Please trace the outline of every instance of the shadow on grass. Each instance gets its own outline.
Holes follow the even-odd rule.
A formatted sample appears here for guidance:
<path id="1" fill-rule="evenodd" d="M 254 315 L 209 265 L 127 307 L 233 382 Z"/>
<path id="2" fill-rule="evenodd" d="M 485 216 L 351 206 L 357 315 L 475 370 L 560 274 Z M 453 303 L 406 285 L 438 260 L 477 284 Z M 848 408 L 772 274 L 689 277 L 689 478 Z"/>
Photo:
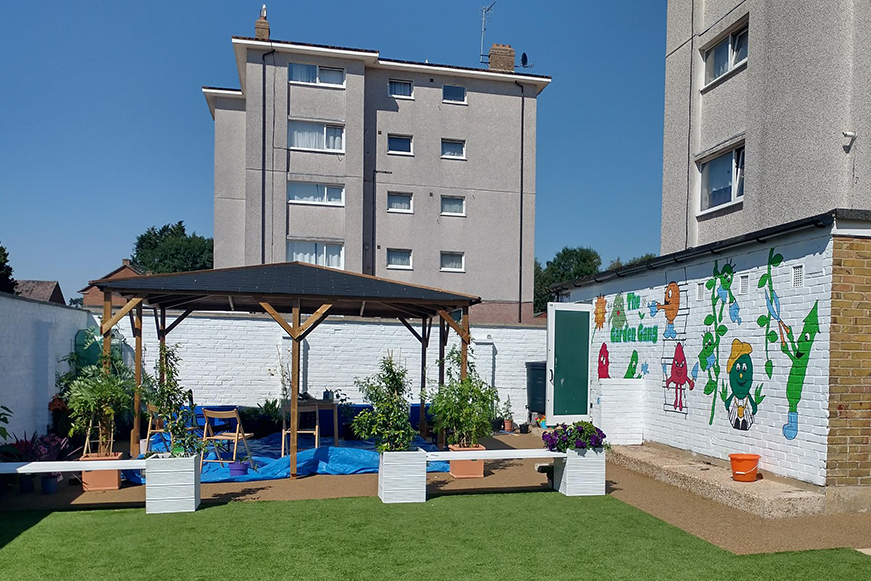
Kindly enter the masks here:
<path id="1" fill-rule="evenodd" d="M 0 515 L 0 550 L 29 529 L 35 526 L 47 516 L 51 513 L 48 511 L 20 511 L 16 512 L 7 512 Z"/>
<path id="2" fill-rule="evenodd" d="M 253 486 L 244 488 L 240 490 L 223 492 L 211 495 L 207 498 L 202 498 L 200 510 L 210 507 L 227 505 L 232 502 L 240 501 L 257 500 L 257 494 L 269 488 L 268 486 Z"/>

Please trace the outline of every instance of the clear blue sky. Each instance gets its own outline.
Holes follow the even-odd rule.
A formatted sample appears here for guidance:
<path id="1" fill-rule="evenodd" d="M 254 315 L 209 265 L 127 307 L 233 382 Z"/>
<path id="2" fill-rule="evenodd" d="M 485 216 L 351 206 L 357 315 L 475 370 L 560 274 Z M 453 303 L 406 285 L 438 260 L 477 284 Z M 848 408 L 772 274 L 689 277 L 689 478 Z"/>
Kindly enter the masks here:
<path id="1" fill-rule="evenodd" d="M 0 242 L 9 250 L 15 278 L 59 280 L 67 298 L 130 255 L 135 236 L 150 226 L 182 220 L 198 234 L 213 235 L 213 124 L 200 89 L 202 85 L 239 87 L 230 35 L 252 35 L 261 0 L 192 2 L 12 2 L 0 2 L 0 80 Z M 536 73 L 553 75 L 553 83 L 538 97 L 536 255 L 543 263 L 564 246 L 595 246 L 605 261 L 659 251 L 665 24 L 665 0 L 559 1 L 497 0 L 485 43 L 505 42 L 529 54 Z M 478 67 L 481 0 L 397 1 L 323 0 L 316 2 L 267 2 L 273 38 L 379 50 L 385 57 Z"/>

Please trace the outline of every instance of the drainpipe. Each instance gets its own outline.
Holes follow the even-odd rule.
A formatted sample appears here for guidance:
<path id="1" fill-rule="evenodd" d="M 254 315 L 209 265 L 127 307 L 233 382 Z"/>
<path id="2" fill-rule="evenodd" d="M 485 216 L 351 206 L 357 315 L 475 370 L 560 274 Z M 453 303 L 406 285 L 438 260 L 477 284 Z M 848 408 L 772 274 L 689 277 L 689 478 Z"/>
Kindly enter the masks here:
<path id="1" fill-rule="evenodd" d="M 525 130 L 525 90 L 523 85 L 515 80 L 515 84 L 521 89 L 521 105 L 520 158 L 520 192 L 519 215 L 519 255 L 518 297 L 518 323 L 522 322 L 522 286 L 523 276 L 522 272 L 523 266 L 523 242 L 524 186 L 524 150 L 525 140 L 524 136 Z"/>
<path id="2" fill-rule="evenodd" d="M 267 127 L 266 112 L 267 103 L 266 94 L 266 72 L 265 63 L 266 57 L 274 53 L 274 49 L 264 53 L 261 58 L 262 67 L 262 109 L 261 113 L 262 121 L 262 140 L 261 163 L 261 264 L 266 264 L 266 258 L 266 177 L 267 173 L 266 164 L 266 131 Z"/>

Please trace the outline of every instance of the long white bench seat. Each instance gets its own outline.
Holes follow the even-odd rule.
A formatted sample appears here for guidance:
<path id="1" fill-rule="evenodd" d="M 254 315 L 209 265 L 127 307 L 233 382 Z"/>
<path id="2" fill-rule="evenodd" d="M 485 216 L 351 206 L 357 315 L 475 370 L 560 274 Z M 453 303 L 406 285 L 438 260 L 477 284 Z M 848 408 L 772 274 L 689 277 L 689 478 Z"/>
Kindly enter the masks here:
<path id="1" fill-rule="evenodd" d="M 146 468 L 146 459 L 132 459 L 130 460 L 123 460 L 101 461 L 97 460 L 83 461 L 55 461 L 33 462 L 0 462 L 0 474 L 30 474 L 111 470 L 140 470 Z"/>

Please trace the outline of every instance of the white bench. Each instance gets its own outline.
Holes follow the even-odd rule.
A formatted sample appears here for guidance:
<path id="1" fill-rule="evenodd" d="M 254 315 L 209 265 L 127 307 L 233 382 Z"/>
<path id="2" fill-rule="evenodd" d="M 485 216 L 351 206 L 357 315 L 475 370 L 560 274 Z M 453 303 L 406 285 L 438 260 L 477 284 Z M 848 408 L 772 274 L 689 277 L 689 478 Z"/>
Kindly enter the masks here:
<path id="1" fill-rule="evenodd" d="M 379 469 L 379 496 L 384 503 L 426 502 L 426 463 L 434 461 L 469 460 L 540 459 L 554 459 L 553 488 L 567 496 L 589 496 L 605 494 L 605 451 L 588 450 L 584 454 L 573 451 L 563 453 L 540 449 L 502 449 L 429 452 L 420 449 L 410 452 L 388 452 L 382 454 Z"/>

